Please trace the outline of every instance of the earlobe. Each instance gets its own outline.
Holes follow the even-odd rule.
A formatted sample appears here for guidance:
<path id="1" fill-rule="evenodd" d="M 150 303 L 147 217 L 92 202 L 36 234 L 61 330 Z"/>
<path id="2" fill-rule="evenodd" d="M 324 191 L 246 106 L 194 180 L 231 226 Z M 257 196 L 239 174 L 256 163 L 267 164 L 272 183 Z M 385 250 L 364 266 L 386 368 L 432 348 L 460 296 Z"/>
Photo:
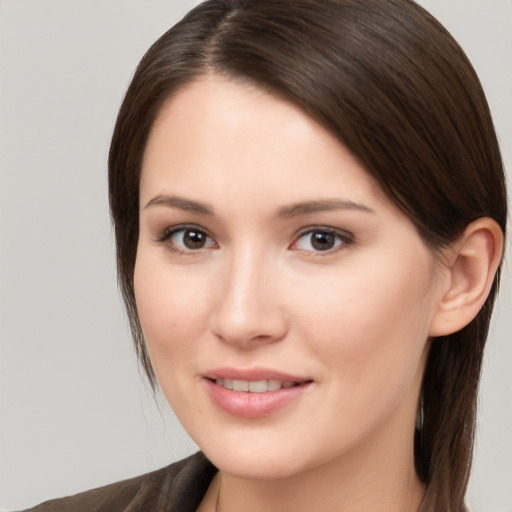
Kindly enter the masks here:
<path id="1" fill-rule="evenodd" d="M 435 337 L 451 334 L 463 328 L 473 320 L 483 305 L 491 289 L 496 272 L 501 260 L 503 249 L 503 233 L 498 224 L 492 219 L 485 217 L 477 220 L 468 225 L 462 234 L 447 250 L 447 271 L 445 285 L 435 314 L 431 324 L 430 336 Z"/>

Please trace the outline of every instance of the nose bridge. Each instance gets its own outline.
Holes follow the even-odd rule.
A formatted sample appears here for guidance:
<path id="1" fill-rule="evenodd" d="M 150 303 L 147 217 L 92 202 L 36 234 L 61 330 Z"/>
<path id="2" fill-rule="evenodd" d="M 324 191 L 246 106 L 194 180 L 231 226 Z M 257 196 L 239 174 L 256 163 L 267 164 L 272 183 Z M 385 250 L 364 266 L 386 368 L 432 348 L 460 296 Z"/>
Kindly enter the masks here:
<path id="1" fill-rule="evenodd" d="M 248 243 L 230 254 L 224 263 L 223 276 L 219 296 L 219 300 L 214 316 L 214 330 L 216 335 L 226 342 L 244 345 L 254 341 L 265 342 L 277 341 L 284 336 L 286 329 L 286 322 L 278 299 L 275 266 L 262 249 Z"/>

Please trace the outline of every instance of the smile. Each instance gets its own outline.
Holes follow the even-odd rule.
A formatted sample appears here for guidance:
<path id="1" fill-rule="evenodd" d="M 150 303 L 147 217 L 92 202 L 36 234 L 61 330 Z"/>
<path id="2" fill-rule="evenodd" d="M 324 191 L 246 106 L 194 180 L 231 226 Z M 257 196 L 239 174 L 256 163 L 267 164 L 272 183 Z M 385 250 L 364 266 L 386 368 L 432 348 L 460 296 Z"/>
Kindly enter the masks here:
<path id="1" fill-rule="evenodd" d="M 269 391 L 277 391 L 283 388 L 290 388 L 301 385 L 299 382 L 287 381 L 282 381 L 274 379 L 253 381 L 234 379 L 219 379 L 215 379 L 215 384 L 229 390 L 232 390 L 238 392 L 261 393 Z"/>
<path id="2" fill-rule="evenodd" d="M 314 384 L 313 380 L 265 369 L 242 370 L 230 369 L 219 369 L 202 376 L 207 393 L 214 404 L 229 415 L 247 419 L 255 419 L 268 415 L 300 402 L 300 397 L 305 396 Z"/>

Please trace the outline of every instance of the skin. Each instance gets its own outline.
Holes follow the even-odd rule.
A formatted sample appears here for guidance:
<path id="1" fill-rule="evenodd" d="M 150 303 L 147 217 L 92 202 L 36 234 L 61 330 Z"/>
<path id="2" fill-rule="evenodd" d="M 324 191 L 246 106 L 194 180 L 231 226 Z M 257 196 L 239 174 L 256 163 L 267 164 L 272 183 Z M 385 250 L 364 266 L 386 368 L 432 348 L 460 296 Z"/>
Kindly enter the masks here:
<path id="1" fill-rule="evenodd" d="M 298 107 L 252 86 L 209 75 L 185 87 L 165 104 L 151 132 L 143 162 L 140 192 L 140 233 L 135 271 L 135 288 L 138 311 L 154 370 L 164 394 L 188 433 L 220 470 L 200 510 L 214 510 L 217 497 L 222 511 L 300 510 L 388 511 L 417 510 L 425 491 L 415 474 L 412 448 L 418 398 L 431 332 L 449 278 L 444 263 L 425 245 L 410 220 L 399 211 L 346 148 Z M 264 367 L 309 379 L 310 383 L 299 397 L 275 411 L 258 418 L 239 418 L 217 407 L 206 391 L 204 375 L 213 369 L 226 366 L 244 370 Z M 164 237 L 184 224 L 204 231 L 204 246 L 190 249 L 184 244 L 183 231 Z M 335 231 L 333 247 L 322 251 L 312 244 L 311 229 Z M 205 206 L 210 212 L 200 211 L 190 200 Z"/>

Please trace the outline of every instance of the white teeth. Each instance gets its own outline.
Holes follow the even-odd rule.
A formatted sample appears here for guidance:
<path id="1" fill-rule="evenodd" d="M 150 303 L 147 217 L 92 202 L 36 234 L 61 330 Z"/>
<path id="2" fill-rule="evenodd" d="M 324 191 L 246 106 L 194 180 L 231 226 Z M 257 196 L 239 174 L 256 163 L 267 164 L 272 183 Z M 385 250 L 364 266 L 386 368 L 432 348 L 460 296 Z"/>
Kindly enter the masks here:
<path id="1" fill-rule="evenodd" d="M 215 382 L 218 385 L 227 389 L 242 392 L 262 393 L 268 391 L 276 391 L 282 388 L 290 388 L 299 384 L 292 381 L 281 381 L 274 379 L 254 381 L 250 381 L 234 379 L 216 379 Z"/>
<path id="2" fill-rule="evenodd" d="M 272 379 L 267 381 L 267 385 L 268 391 L 272 391 L 279 390 L 281 387 L 281 381 L 275 380 L 276 379 Z"/>
<path id="3" fill-rule="evenodd" d="M 249 381 L 239 380 L 234 379 L 236 380 L 233 380 L 233 390 L 236 391 L 249 391 Z"/>
<path id="4" fill-rule="evenodd" d="M 266 380 L 262 380 L 260 381 L 250 381 L 249 384 L 249 391 L 253 393 L 257 393 L 266 392 L 268 388 L 267 386 L 267 382 Z"/>

